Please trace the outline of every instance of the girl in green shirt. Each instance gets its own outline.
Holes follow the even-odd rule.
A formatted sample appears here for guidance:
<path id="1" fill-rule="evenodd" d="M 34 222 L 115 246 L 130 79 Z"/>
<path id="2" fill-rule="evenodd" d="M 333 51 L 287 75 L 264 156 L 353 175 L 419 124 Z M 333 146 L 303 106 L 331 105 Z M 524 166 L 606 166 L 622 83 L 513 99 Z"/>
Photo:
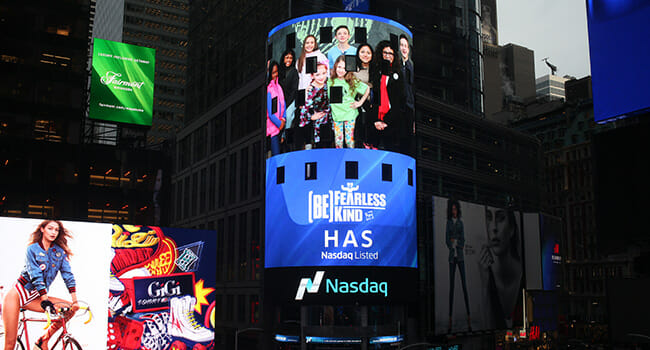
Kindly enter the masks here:
<path id="1" fill-rule="evenodd" d="M 344 139 L 348 148 L 354 148 L 354 134 L 355 122 L 358 115 L 357 107 L 358 109 L 369 96 L 370 90 L 367 85 L 356 78 L 352 72 L 347 72 L 345 68 L 345 56 L 341 55 L 336 59 L 330 80 L 329 87 L 342 87 L 342 101 L 339 103 L 330 103 L 331 107 L 335 137 L 335 144 L 336 148 L 343 148 Z M 361 99 L 356 102 L 355 98 L 358 94 L 362 95 Z"/>

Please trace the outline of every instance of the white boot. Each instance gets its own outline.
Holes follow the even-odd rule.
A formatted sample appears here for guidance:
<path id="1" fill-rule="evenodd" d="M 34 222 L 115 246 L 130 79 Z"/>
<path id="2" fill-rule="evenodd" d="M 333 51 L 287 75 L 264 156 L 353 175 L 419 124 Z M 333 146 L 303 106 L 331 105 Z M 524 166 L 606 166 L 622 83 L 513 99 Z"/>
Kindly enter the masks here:
<path id="1" fill-rule="evenodd" d="M 196 302 L 195 298 L 189 295 L 170 299 L 170 322 L 168 326 L 168 332 L 170 336 L 184 338 L 196 342 L 206 342 L 214 340 L 214 333 L 197 322 L 195 318 L 193 309 Z"/>

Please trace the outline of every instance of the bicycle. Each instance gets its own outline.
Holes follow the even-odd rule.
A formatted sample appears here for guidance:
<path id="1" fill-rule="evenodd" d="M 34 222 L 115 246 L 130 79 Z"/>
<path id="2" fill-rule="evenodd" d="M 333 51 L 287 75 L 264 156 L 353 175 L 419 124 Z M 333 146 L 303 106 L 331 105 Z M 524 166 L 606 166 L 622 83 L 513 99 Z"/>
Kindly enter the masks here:
<path id="1" fill-rule="evenodd" d="M 63 324 L 55 341 L 50 349 L 55 350 L 59 349 L 66 350 L 83 350 L 78 341 L 74 339 L 67 329 L 67 322 L 63 322 L 65 313 L 71 310 L 72 305 L 65 303 L 55 303 L 52 317 L 49 312 L 45 312 L 46 318 L 38 317 L 27 317 L 25 309 L 20 309 L 21 316 L 19 320 L 18 329 L 18 334 L 15 347 L 15 350 L 31 350 L 31 344 L 27 328 L 28 322 L 33 322 L 46 323 L 44 330 L 51 326 L 53 320 L 56 321 L 61 320 Z M 82 316 L 88 313 L 88 319 L 83 323 L 86 324 L 92 320 L 92 313 L 87 305 L 79 305 L 79 308 L 75 316 Z"/>

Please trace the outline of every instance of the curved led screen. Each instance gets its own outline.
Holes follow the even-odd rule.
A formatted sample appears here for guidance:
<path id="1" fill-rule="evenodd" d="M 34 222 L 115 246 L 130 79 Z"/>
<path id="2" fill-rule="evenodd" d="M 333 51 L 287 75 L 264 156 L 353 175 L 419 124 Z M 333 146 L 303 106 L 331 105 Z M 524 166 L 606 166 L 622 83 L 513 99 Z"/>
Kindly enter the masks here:
<path id="1" fill-rule="evenodd" d="M 371 15 L 345 12 L 316 14 L 293 19 L 278 25 L 269 32 L 267 42 L 267 73 L 266 129 L 273 155 L 289 151 L 317 148 L 375 148 L 411 154 L 414 129 L 414 66 L 411 49 L 413 41 L 412 33 L 404 25 L 388 19 Z"/>
<path id="2" fill-rule="evenodd" d="M 415 207 L 416 187 L 414 171 L 415 159 L 404 155 L 386 151 L 355 149 L 320 149 L 282 154 L 267 160 L 266 195 L 266 227 L 265 268 L 313 266 L 371 266 L 416 268 L 417 264 L 417 244 Z"/>

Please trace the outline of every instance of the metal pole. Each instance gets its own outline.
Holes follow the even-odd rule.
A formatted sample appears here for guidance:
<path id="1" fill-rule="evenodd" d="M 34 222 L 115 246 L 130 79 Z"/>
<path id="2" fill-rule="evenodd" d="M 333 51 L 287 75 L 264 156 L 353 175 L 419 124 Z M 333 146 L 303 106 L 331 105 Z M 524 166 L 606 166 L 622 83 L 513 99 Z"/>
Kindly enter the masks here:
<path id="1" fill-rule="evenodd" d="M 526 296 L 526 292 L 525 287 L 523 290 L 522 288 L 523 300 L 523 326 L 524 330 L 527 330 L 527 314 L 526 309 L 527 303 Z"/>

